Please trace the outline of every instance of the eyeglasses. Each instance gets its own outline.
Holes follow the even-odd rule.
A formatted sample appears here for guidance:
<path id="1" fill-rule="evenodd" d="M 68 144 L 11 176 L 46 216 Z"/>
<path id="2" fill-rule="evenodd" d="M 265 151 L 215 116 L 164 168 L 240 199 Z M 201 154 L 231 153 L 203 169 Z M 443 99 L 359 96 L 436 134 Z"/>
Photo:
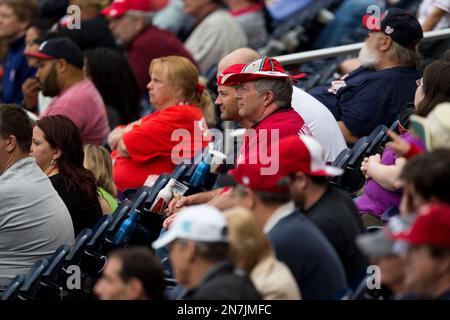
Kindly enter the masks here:
<path id="1" fill-rule="evenodd" d="M 420 78 L 416 80 L 416 83 L 417 87 L 421 86 L 422 84 L 422 78 Z"/>

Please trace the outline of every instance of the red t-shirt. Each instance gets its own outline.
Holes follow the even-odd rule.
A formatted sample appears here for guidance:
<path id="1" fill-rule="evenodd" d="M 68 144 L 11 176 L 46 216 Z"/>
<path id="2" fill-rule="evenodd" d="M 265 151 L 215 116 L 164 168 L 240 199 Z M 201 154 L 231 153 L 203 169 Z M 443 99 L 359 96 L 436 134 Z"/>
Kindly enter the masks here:
<path id="1" fill-rule="evenodd" d="M 195 64 L 197 64 L 189 52 L 185 48 L 182 42 L 174 35 L 168 31 L 160 29 L 154 26 L 150 26 L 137 36 L 128 49 L 128 61 L 133 71 L 138 82 L 141 94 L 147 92 L 146 87 L 150 80 L 148 71 L 151 61 L 156 58 L 173 55 L 185 57 Z"/>
<path id="2" fill-rule="evenodd" d="M 244 161 L 247 163 L 260 163 L 265 164 L 271 156 L 270 146 L 282 138 L 293 135 L 307 135 L 312 136 L 311 132 L 304 120 L 293 108 L 285 108 L 277 110 L 264 119 L 259 122 L 254 124 L 251 128 L 247 130 L 243 138 L 243 143 L 238 154 L 237 161 L 237 165 Z M 258 159 L 254 158 L 256 154 L 258 154 Z"/>
<path id="3" fill-rule="evenodd" d="M 113 171 L 113 176 L 117 189 L 121 191 L 128 188 L 137 188 L 143 185 L 148 175 L 158 175 L 164 172 L 171 173 L 175 166 L 174 160 L 193 157 L 196 151 L 207 145 L 207 128 L 201 110 L 193 105 L 175 105 L 142 118 L 140 123 L 134 126 L 132 130 L 123 135 L 123 141 L 128 151 L 129 157 L 119 157 L 114 150 L 112 154 L 114 162 Z M 175 157 L 172 159 L 172 152 Z"/>

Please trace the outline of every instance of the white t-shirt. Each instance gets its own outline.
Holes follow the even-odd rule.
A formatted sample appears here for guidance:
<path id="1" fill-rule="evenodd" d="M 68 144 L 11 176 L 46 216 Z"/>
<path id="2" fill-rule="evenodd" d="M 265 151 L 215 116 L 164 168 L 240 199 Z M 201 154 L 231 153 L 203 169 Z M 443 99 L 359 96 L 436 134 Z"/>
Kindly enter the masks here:
<path id="1" fill-rule="evenodd" d="M 312 96 L 301 89 L 293 86 L 292 106 L 301 116 L 311 131 L 314 137 L 323 147 L 325 151 L 325 160 L 328 162 L 333 162 L 340 152 L 347 147 L 346 143 L 339 127 L 332 113 L 322 103 Z"/>
<path id="2" fill-rule="evenodd" d="M 440 8 L 447 13 L 441 18 L 433 29 L 433 30 L 437 30 L 447 28 L 450 26 L 450 0 L 423 0 L 419 8 L 418 13 L 418 20 L 422 26 L 427 16 L 431 13 L 434 8 Z"/>

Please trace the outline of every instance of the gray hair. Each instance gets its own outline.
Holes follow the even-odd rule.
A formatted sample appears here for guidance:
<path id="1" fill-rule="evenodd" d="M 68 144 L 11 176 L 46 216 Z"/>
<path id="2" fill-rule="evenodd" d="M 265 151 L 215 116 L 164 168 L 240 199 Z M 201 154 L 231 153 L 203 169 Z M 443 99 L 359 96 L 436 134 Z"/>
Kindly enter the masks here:
<path id="1" fill-rule="evenodd" d="M 400 64 L 415 67 L 419 67 L 420 63 L 421 56 L 418 50 L 418 47 L 412 48 L 406 48 L 399 44 L 394 41 L 392 41 L 391 54 L 391 58 L 399 62 Z"/>
<path id="2" fill-rule="evenodd" d="M 274 101 L 279 108 L 291 107 L 292 93 L 293 95 L 292 80 L 289 78 L 286 79 L 262 79 L 254 81 L 254 86 L 259 96 L 263 94 L 268 91 L 272 91 L 274 95 Z"/>
<path id="3" fill-rule="evenodd" d="M 220 242 L 210 242 L 194 241 L 195 245 L 197 249 L 197 254 L 204 259 L 209 261 L 218 262 L 229 260 L 231 259 L 231 254 L 230 247 L 228 243 Z M 188 239 L 177 239 L 181 246 L 186 246 Z"/>
<path id="4" fill-rule="evenodd" d="M 134 19 L 138 17 L 142 17 L 144 22 L 144 25 L 147 26 L 151 25 L 153 20 L 154 13 L 152 12 L 146 12 L 138 10 L 130 10 L 125 13 L 125 16 Z"/>

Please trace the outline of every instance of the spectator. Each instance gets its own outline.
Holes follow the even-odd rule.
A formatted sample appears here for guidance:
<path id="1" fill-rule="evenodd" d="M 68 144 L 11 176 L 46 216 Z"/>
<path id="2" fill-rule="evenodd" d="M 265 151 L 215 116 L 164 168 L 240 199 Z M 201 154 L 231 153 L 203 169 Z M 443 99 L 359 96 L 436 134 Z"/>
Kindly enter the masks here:
<path id="1" fill-rule="evenodd" d="M 383 152 L 382 157 L 378 154 L 364 159 L 361 168 L 362 172 L 368 179 L 364 189 L 364 194 L 355 201 L 356 204 L 361 214 L 369 214 L 374 216 L 379 219 L 385 211 L 392 207 L 396 208 L 399 206 L 401 198 L 401 190 L 398 186 L 398 177 L 406 161 L 405 157 L 398 157 L 392 148 L 387 147 Z M 423 116 L 427 116 L 435 107 L 440 102 L 450 101 L 450 63 L 443 61 L 435 61 L 426 68 L 422 79 L 418 80 L 418 86 L 416 90 L 414 105 L 415 105 L 415 114 Z M 408 143 L 414 145 L 414 149 L 425 150 L 425 141 L 413 135 L 409 132 L 405 132 L 400 136 Z M 371 221 L 374 218 L 369 217 Z M 362 219 L 366 220 L 367 216 Z"/>
<path id="2" fill-rule="evenodd" d="M 69 119 L 61 115 L 42 117 L 36 124 L 33 130 L 33 138 L 31 148 L 31 155 L 35 158 L 36 162 L 41 169 L 49 178 L 53 186 L 66 205 L 70 213 L 76 235 L 85 228 L 93 228 L 102 214 L 98 198 L 95 176 L 88 170 L 83 167 L 84 152 L 80 132 L 73 122 Z"/>
<path id="3" fill-rule="evenodd" d="M 418 299 L 445 300 L 450 300 L 450 206 L 445 204 L 435 204 L 420 208 L 419 215 L 409 230 L 394 235 L 394 239 L 406 242 L 408 245 L 406 253 L 404 274 L 405 278 L 405 284 L 411 293 L 418 295 Z"/>
<path id="4" fill-rule="evenodd" d="M 149 69 L 151 80 L 148 85 L 150 101 L 156 108 L 157 112 L 144 117 L 137 121 L 132 123 L 125 127 L 120 126 L 111 132 L 108 139 L 108 143 L 113 151 L 112 155 L 114 160 L 113 174 L 115 183 L 119 191 L 123 191 L 128 188 L 137 188 L 143 185 L 148 175 L 158 175 L 163 172 L 170 172 L 174 169 L 175 165 L 172 155 L 178 143 L 171 139 L 173 132 L 178 129 L 188 132 L 190 136 L 190 141 L 184 141 L 187 147 L 184 157 L 193 157 L 196 146 L 202 146 L 203 135 L 207 129 L 206 122 L 212 123 L 213 103 L 208 93 L 199 82 L 198 70 L 188 59 L 176 56 L 153 59 Z M 199 137 L 198 132 L 202 132 Z"/>
<path id="5" fill-rule="evenodd" d="M 124 125 L 139 119 L 140 97 L 139 86 L 132 70 L 121 54 L 110 49 L 106 48 L 96 48 L 84 52 L 85 59 L 84 70 L 86 78 L 93 82 L 100 93 L 106 106 L 110 128 L 112 129 L 119 125 Z"/>
<path id="6" fill-rule="evenodd" d="M 0 37 L 8 40 L 8 49 L 4 65 L 2 85 L 2 97 L 1 99 L 3 103 L 14 103 L 18 104 L 22 102 L 23 98 L 21 87 L 25 80 L 34 75 L 36 70 L 28 65 L 26 58 L 23 55 L 25 47 L 25 35 L 27 27 L 37 18 L 39 11 L 39 7 L 36 0 L 0 0 Z"/>
<path id="7" fill-rule="evenodd" d="M 346 148 L 345 141 L 334 118 L 330 112 L 323 104 L 307 93 L 293 85 L 292 98 L 292 106 L 297 113 L 304 119 L 309 131 L 325 148 L 325 156 L 327 162 L 332 162 L 342 150 Z M 228 66 L 235 63 L 247 63 L 249 64 L 260 56 L 254 51 L 250 51 L 247 49 L 239 49 L 222 59 L 220 67 Z"/>
<path id="8" fill-rule="evenodd" d="M 450 178 L 450 149 L 438 149 L 417 156 L 408 161 L 401 172 L 400 177 L 403 187 L 403 193 L 401 201 L 400 211 L 403 215 L 415 212 L 423 205 L 428 204 L 432 204 L 439 202 L 450 204 L 450 185 L 448 182 Z"/>
<path id="9" fill-rule="evenodd" d="M 363 232 L 362 221 L 352 200 L 346 193 L 331 186 L 328 181 L 328 177 L 342 174 L 342 170 L 325 165 L 322 148 L 318 142 L 307 136 L 298 137 L 294 136 L 280 140 L 279 145 L 280 169 L 290 177 L 290 192 L 295 203 L 302 213 L 306 215 L 328 239 L 338 254 L 344 268 L 351 287 L 355 287 L 365 275 L 367 263 L 364 257 L 355 245 L 354 238 Z"/>
<path id="10" fill-rule="evenodd" d="M 102 209 L 103 214 L 110 214 L 114 212 L 118 205 L 117 200 L 114 198 L 117 192 L 114 183 L 112 175 L 112 161 L 109 152 L 103 147 L 88 144 L 90 145 L 85 145 L 84 150 L 85 154 L 83 163 L 84 167 L 92 172 L 96 179 L 98 188 L 97 188 L 99 195 L 99 199 Z"/>
<path id="11" fill-rule="evenodd" d="M 121 2 L 115 1 L 101 12 L 110 19 L 110 28 L 117 42 L 126 48 L 128 62 L 134 73 L 140 88 L 140 93 L 144 95 L 147 93 L 146 86 L 150 80 L 147 70 L 153 59 L 173 55 L 183 56 L 195 63 L 189 52 L 185 49 L 183 45 L 174 35 L 151 24 L 152 8 L 149 1 L 143 0 L 126 0 Z"/>
<path id="12" fill-rule="evenodd" d="M 420 25 L 416 18 L 404 10 L 395 8 L 389 10 L 381 21 L 381 29 L 372 28 L 369 32 L 369 36 L 360 52 L 359 57 L 362 66 L 330 84 L 326 84 L 313 88 L 309 92 L 331 110 L 338 122 L 347 144 L 353 144 L 362 136 L 369 135 L 376 126 L 383 124 L 390 126 L 396 119 L 402 105 L 413 100 L 416 80 L 420 77 L 416 69 L 418 64 L 419 58 L 417 47 L 423 35 Z"/>
<path id="13" fill-rule="evenodd" d="M 404 279 L 405 278 L 404 271 L 405 264 L 403 259 L 394 249 L 394 240 L 391 239 L 392 235 L 405 230 L 415 217 L 411 216 L 407 219 L 400 219 L 396 216 L 390 218 L 386 226 L 382 229 L 377 231 L 359 235 L 356 240 L 358 246 L 366 256 L 370 258 L 371 264 L 377 266 L 379 270 L 381 288 L 367 288 L 367 277 L 363 280 L 366 284 L 366 288 L 359 297 L 353 298 L 356 300 L 386 300 L 401 299 L 407 292 Z"/>
<path id="14" fill-rule="evenodd" d="M 248 64 L 244 67 L 240 73 L 231 74 L 227 77 L 223 77 L 221 85 L 238 84 L 235 98 L 238 100 L 239 110 L 239 115 L 253 123 L 252 130 L 247 130 L 243 140 L 243 146 L 239 152 L 237 163 L 237 167 L 242 162 L 247 162 L 250 151 L 257 146 L 262 147 L 262 139 L 266 138 L 266 142 L 270 143 L 277 138 L 282 138 L 291 135 L 297 135 L 300 133 L 310 134 L 310 131 L 303 119 L 291 106 L 292 92 L 292 82 L 291 77 L 284 70 L 280 63 L 273 58 L 264 57 Z"/>
<path id="15" fill-rule="evenodd" d="M 423 0 L 420 5 L 418 12 L 418 19 L 422 26 L 424 32 L 435 30 L 448 28 L 450 25 L 450 2 L 447 0 Z"/>
<path id="16" fill-rule="evenodd" d="M 205 75 L 208 71 L 217 64 L 222 57 L 234 50 L 243 47 L 247 46 L 247 38 L 244 32 L 236 21 L 235 22 L 228 12 L 222 8 L 222 0 L 184 0 L 184 13 L 194 17 L 194 29 L 185 42 L 186 48 L 190 51 L 194 58 L 198 62 L 200 72 Z"/>
<path id="17" fill-rule="evenodd" d="M 24 97 L 22 105 L 28 110 L 38 115 L 51 103 L 52 99 L 49 97 L 44 97 L 41 90 L 38 80 L 33 76 L 25 80 L 22 86 L 22 90 Z M 26 46 L 25 47 L 24 54 L 32 52 L 39 52 L 39 46 L 38 42 L 45 37 L 48 30 L 51 26 L 47 22 L 39 20 L 29 26 L 26 32 L 25 39 Z M 35 58 L 27 57 L 28 65 L 33 68 L 38 68 L 38 60 Z"/>
<path id="18" fill-rule="evenodd" d="M 47 178 L 38 167 L 29 155 L 32 136 L 32 126 L 29 118 L 23 110 L 13 105 L 0 105 L 0 192 L 2 199 L 0 206 L 0 287 L 5 286 L 15 275 L 25 273 L 38 258 L 49 258 L 58 247 L 63 244 L 73 245 L 74 239 L 74 234 L 69 212 Z"/>
<path id="19" fill-rule="evenodd" d="M 132 248 L 119 249 L 110 254 L 108 261 L 102 273 L 102 277 L 97 282 L 94 288 L 94 292 L 100 300 L 165 300 L 164 292 L 165 288 L 164 271 L 159 261 L 148 248 L 140 247 L 130 247 Z"/>
<path id="20" fill-rule="evenodd" d="M 288 187 L 280 187 L 278 181 L 284 176 L 282 168 L 271 175 L 263 170 L 268 168 L 260 164 L 253 164 L 243 163 L 238 166 L 231 176 L 221 181 L 221 185 L 236 185 L 232 191 L 236 205 L 251 209 L 257 219 L 258 223 L 273 245 L 277 258 L 288 266 L 295 278 L 304 300 L 319 299 L 339 299 L 346 293 L 347 283 L 344 269 L 333 247 L 322 233 L 307 217 L 296 210 L 294 204 L 290 199 Z M 271 160 L 276 161 L 278 157 L 271 156 Z"/>
<path id="21" fill-rule="evenodd" d="M 235 268 L 230 259 L 230 253 L 227 222 L 222 213 L 213 207 L 202 205 L 183 209 L 175 219 L 172 227 L 157 240 L 152 245 L 154 249 L 159 249 L 169 244 L 169 257 L 173 267 L 177 281 L 181 285 L 185 287 L 187 291 L 182 299 L 195 300 L 201 299 L 206 300 L 259 300 L 260 296 L 248 276 L 241 270 Z"/>
<path id="22" fill-rule="evenodd" d="M 169 31 L 177 35 L 183 28 L 187 24 L 191 22 L 192 18 L 185 15 L 183 11 L 183 0 L 169 0 L 166 6 L 157 12 L 155 14 L 153 18 L 153 24 L 158 27 Z"/>
<path id="23" fill-rule="evenodd" d="M 84 143 L 90 143 L 98 145 L 104 144 L 108 134 L 109 128 L 106 111 L 102 98 L 92 82 L 84 79 L 83 70 L 83 55 L 79 48 L 70 40 L 66 38 L 56 38 L 45 41 L 41 44 L 38 52 L 28 52 L 27 56 L 39 59 L 39 67 L 36 77 L 45 96 L 55 97 L 50 105 L 39 115 L 42 117 L 54 115 L 64 115 L 73 121 L 80 130 Z"/>
<path id="24" fill-rule="evenodd" d="M 229 12 L 239 24 L 245 33 L 248 40 L 248 46 L 256 50 L 257 49 L 263 47 L 266 43 L 268 39 L 264 10 L 264 5 L 262 1 L 258 0 L 224 0 L 224 1 L 228 8 Z"/>
<path id="25" fill-rule="evenodd" d="M 73 19 L 78 19 L 72 15 L 67 15 L 60 20 L 58 27 L 58 32 L 60 36 L 69 38 L 77 44 L 82 51 L 99 47 L 118 49 L 109 27 L 109 23 L 101 13 L 103 0 L 70 0 L 70 5 L 77 5 L 80 9 L 80 23 L 79 27 L 75 28 Z"/>
<path id="26" fill-rule="evenodd" d="M 276 258 L 272 246 L 258 225 L 252 213 L 243 208 L 236 208 L 225 211 L 224 214 L 228 222 L 232 257 L 236 265 L 248 273 L 253 283 L 258 291 L 264 299 L 282 299 L 297 300 L 301 298 L 298 286 L 292 274 L 287 266 Z"/>

